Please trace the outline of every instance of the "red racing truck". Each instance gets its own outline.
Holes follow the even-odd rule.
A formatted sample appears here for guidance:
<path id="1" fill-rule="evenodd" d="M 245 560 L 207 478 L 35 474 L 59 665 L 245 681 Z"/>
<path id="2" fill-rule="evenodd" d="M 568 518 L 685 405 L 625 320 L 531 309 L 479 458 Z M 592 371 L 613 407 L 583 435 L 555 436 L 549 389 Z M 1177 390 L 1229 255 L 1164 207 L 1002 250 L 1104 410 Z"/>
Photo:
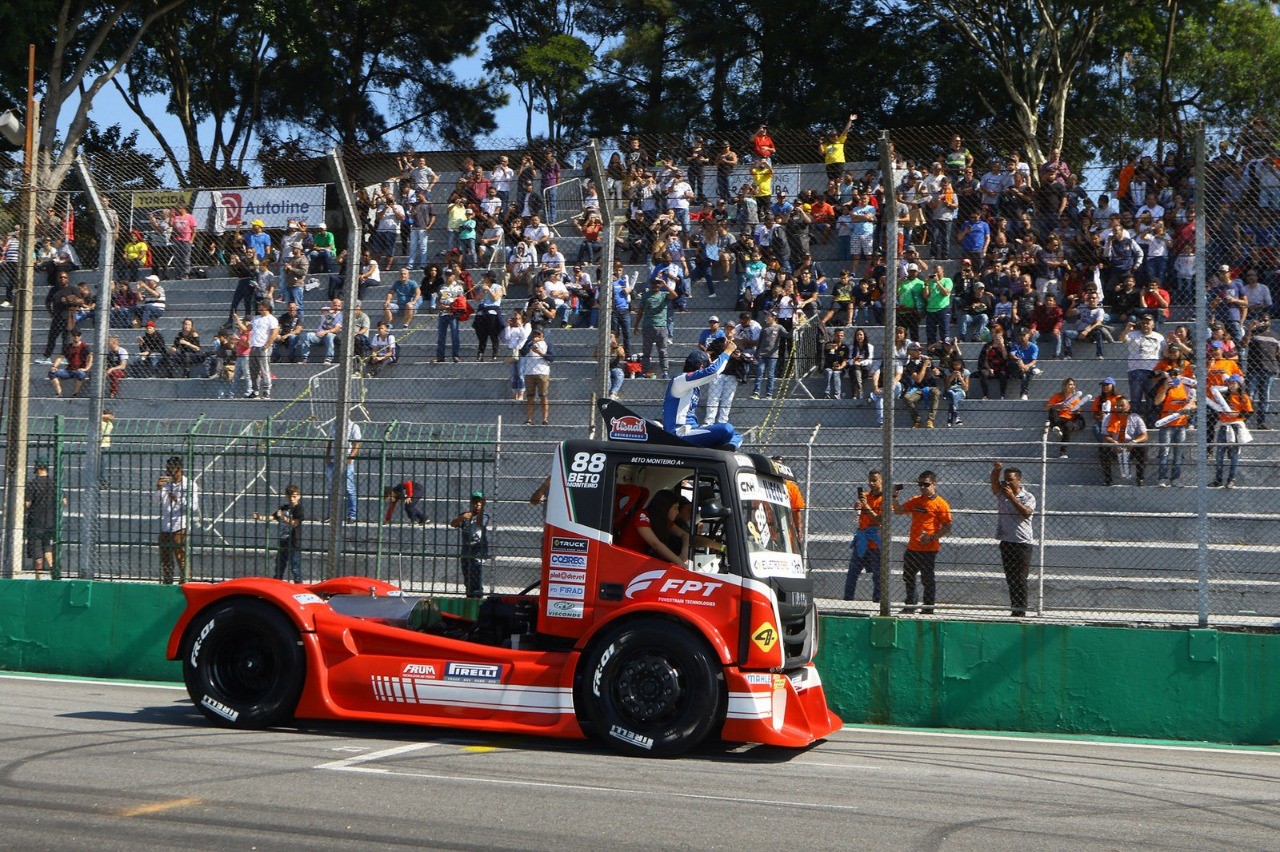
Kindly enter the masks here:
<path id="1" fill-rule="evenodd" d="M 540 582 L 519 593 L 484 598 L 474 619 L 442 613 L 429 597 L 408 593 L 381 581 L 350 576 L 303 587 L 262 577 L 182 586 L 188 605 L 169 638 L 168 657 L 181 660 L 187 689 L 198 708 L 214 722 L 247 729 L 279 724 L 294 718 L 380 721 L 562 737 L 592 736 L 624 753 L 667 757 L 687 752 L 712 734 L 728 740 L 800 748 L 828 735 L 842 724 L 829 709 L 814 661 L 819 622 L 788 491 L 791 470 L 759 454 L 692 447 L 637 416 L 612 417 L 609 441 L 570 440 L 557 447 L 549 480 Z M 619 544 L 661 492 L 675 492 L 690 546 L 682 565 Z"/>

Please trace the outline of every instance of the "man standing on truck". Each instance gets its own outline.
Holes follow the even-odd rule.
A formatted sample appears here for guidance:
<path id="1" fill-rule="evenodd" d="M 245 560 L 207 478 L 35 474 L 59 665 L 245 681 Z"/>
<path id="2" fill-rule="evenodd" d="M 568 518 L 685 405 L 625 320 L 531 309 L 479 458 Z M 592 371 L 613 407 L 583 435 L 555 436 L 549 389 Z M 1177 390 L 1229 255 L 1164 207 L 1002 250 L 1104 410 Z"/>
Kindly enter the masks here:
<path id="1" fill-rule="evenodd" d="M 465 593 L 467 598 L 478 598 L 483 596 L 482 572 L 484 563 L 489 557 L 488 529 L 490 522 L 489 514 L 485 510 L 485 498 L 482 491 L 474 491 L 471 495 L 470 508 L 450 521 L 450 526 L 460 530 L 461 537 L 460 565 L 465 588 Z"/>
<path id="2" fill-rule="evenodd" d="M 948 502 L 936 493 L 936 476 L 931 470 L 925 470 L 919 475 L 917 485 L 921 493 L 903 503 L 898 502 L 902 485 L 896 484 L 893 489 L 892 510 L 897 515 L 911 515 L 910 535 L 904 556 L 903 573 L 906 595 L 902 614 L 914 614 L 916 610 L 916 576 L 920 575 L 923 587 L 923 607 L 919 610 L 923 614 L 933 614 L 936 597 L 935 565 L 941 539 L 950 533 L 952 528 L 952 516 Z"/>
<path id="3" fill-rule="evenodd" d="M 736 450 L 743 440 L 730 423 L 715 423 L 705 426 L 698 424 L 697 411 L 702 387 L 710 383 L 725 370 L 736 347 L 734 336 L 735 329 L 730 326 L 723 341 L 718 338 L 710 344 L 708 354 L 712 359 L 709 365 L 695 371 L 678 374 L 669 381 L 664 398 L 662 422 L 664 430 L 698 446 L 712 448 L 719 448 L 727 445 Z"/>

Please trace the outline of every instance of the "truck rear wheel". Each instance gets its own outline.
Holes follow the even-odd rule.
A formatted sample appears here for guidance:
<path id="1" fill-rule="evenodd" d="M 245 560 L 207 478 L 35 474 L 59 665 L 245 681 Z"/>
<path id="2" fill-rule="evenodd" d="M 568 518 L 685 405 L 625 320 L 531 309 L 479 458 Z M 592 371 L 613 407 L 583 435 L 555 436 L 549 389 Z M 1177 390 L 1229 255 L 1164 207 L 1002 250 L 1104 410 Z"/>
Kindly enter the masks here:
<path id="1" fill-rule="evenodd" d="M 602 638 L 590 651 L 583 670 L 586 678 L 580 691 L 586 716 L 597 737 L 612 748 L 626 754 L 661 757 L 679 755 L 696 747 L 721 723 L 724 713 L 724 691 L 719 662 L 701 636 L 669 621 L 650 619 L 622 625 Z"/>
<path id="2" fill-rule="evenodd" d="M 219 724 L 240 728 L 260 728 L 290 720 L 297 705 L 305 678 L 306 662 L 298 631 L 290 619 L 276 607 L 260 600 L 240 598 L 216 604 L 196 617 L 187 628 L 182 645 L 182 660 L 185 684 L 194 704 L 210 719 Z"/>

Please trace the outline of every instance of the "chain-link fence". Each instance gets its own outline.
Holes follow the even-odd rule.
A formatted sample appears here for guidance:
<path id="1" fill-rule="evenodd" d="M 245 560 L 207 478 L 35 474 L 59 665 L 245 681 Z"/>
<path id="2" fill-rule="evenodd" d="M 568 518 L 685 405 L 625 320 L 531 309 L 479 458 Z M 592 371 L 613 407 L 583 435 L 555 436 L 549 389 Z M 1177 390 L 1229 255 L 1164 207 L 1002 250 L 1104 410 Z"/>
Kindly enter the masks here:
<path id="1" fill-rule="evenodd" d="M 268 444 L 293 447 L 309 505 L 324 506 L 322 433 L 341 411 L 358 424 L 501 424 L 501 435 L 475 439 L 490 451 L 500 546 L 489 582 L 504 589 L 533 582 L 540 514 L 527 500 L 545 475 L 552 442 L 590 430 L 594 397 L 607 392 L 656 420 L 668 376 L 694 363 L 731 322 L 754 357 L 735 367 L 741 380 L 706 389 L 698 417 L 729 418 L 752 446 L 782 453 L 806 477 L 809 562 L 828 610 L 873 612 L 867 578 L 845 599 L 859 488 L 879 468 L 916 495 L 915 476 L 932 469 L 953 516 L 937 557 L 937 612 L 978 615 L 1015 611 L 998 542 L 992 461 L 1018 468 L 1035 499 L 1025 609 L 1038 616 L 1157 623 L 1272 624 L 1280 606 L 1269 594 L 1280 523 L 1266 474 L 1277 458 L 1264 418 L 1275 363 L 1269 329 L 1252 329 L 1275 285 L 1277 169 L 1264 127 L 1208 129 L 1203 157 L 1192 139 L 1134 139 L 1104 126 L 1066 127 L 1061 141 L 1030 144 L 1010 127 L 855 130 L 842 140 L 820 132 L 641 137 L 601 141 L 597 153 L 496 144 L 484 151 L 346 153 L 347 185 L 335 183 L 333 160 L 320 152 L 247 164 L 251 188 L 168 188 L 162 170 L 142 176 L 100 155 L 88 167 L 119 221 L 110 321 L 120 346 L 99 349 L 109 407 L 120 422 L 193 415 L 251 430 L 244 446 L 262 446 L 262 422 L 303 442 L 272 436 Z M 434 538 L 383 547 L 383 524 L 351 567 L 428 584 L 444 551 Z M 89 523 L 108 554 L 98 576 L 147 576 L 107 543 L 155 528 L 153 513 L 134 506 L 126 523 L 114 487 Z M 230 576 L 270 557 L 231 537 L 232 547 L 201 539 L 198 577 Z M 89 415 L 77 400 L 51 400 L 46 364 L 31 368 L 32 416 Z M 1237 406 L 1224 360 L 1237 364 L 1255 411 L 1244 428 L 1217 423 L 1220 410 Z M 266 360 L 252 358 L 252 317 L 264 296 L 280 330 Z M 102 233 L 78 192 L 77 254 L 92 267 Z M 901 555 L 912 515 L 893 517 L 893 611 L 902 605 Z M 358 528 L 375 522 L 375 482 L 359 479 Z M 288 483 L 254 479 L 263 460 L 234 454 L 260 498 Z M 202 516 L 245 501 L 218 484 Z M 312 535 L 313 562 L 347 538 Z M 899 333 L 884 364 L 887 302 Z M 37 301 L 33 339 L 43 340 L 52 325 Z M 382 482 L 396 473 L 357 463 L 358 476 Z M 167 451 L 156 450 L 138 484 L 154 475 Z M 1136 415 L 1123 418 L 1113 395 L 1125 397 Z M 881 168 L 882 142 L 892 143 L 890 171 Z M 1185 428 L 1173 414 L 1197 401 Z M 1025 548 L 1010 569 L 1017 589 Z M 94 271 L 70 272 L 97 287 Z M 895 425 L 886 447 L 882 418 Z"/>

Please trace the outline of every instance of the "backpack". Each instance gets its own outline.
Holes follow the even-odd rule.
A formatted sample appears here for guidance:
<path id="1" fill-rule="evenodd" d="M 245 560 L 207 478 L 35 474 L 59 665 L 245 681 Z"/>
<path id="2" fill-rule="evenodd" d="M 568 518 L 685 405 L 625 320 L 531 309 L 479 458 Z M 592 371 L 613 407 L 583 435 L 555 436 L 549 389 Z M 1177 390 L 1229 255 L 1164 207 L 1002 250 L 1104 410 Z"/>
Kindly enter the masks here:
<path id="1" fill-rule="evenodd" d="M 465 295 L 459 295 L 453 302 L 450 307 L 453 314 L 460 322 L 464 322 L 471 318 L 473 310 Z"/>

